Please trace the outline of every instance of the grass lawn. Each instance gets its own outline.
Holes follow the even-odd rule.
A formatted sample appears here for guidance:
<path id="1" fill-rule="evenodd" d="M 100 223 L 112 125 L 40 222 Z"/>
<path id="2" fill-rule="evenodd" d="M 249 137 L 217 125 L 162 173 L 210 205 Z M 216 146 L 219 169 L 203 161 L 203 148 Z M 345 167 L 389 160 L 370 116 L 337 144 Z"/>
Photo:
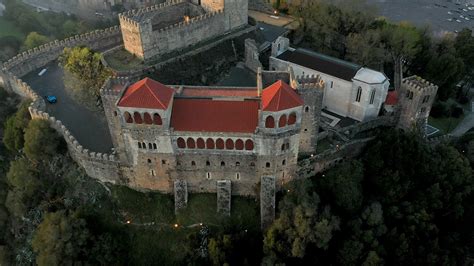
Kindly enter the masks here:
<path id="1" fill-rule="evenodd" d="M 439 129 L 441 131 L 436 134 L 437 135 L 443 135 L 449 133 L 454 129 L 455 129 L 458 124 L 463 120 L 464 116 L 465 115 L 463 115 L 458 118 L 451 117 L 443 118 L 437 118 L 429 117 L 428 122 L 428 124 Z"/>
<path id="2" fill-rule="evenodd" d="M 189 194 L 188 206 L 175 216 L 174 211 L 174 201 L 172 195 L 153 192 L 143 193 L 121 186 L 110 186 L 111 192 L 111 199 L 113 207 L 107 212 L 115 214 L 117 225 L 124 226 L 129 238 L 131 248 L 129 262 L 135 265 L 173 265 L 180 264 L 186 259 L 184 249 L 188 248 L 188 237 L 197 234 L 200 229 L 199 222 L 207 225 L 211 231 L 216 232 L 231 230 L 248 230 L 256 233 L 260 230 L 259 205 L 254 199 L 242 197 L 232 196 L 232 203 L 231 218 L 216 214 L 217 203 L 215 194 Z M 179 224 L 178 228 L 173 227 L 175 223 Z M 130 220 L 130 224 L 125 223 Z"/>
<path id="3" fill-rule="evenodd" d="M 135 56 L 123 49 L 120 49 L 108 54 L 104 57 L 104 58 L 112 69 L 120 71 L 131 70 L 142 67 L 143 65 L 143 61 L 139 59 Z"/>
<path id="4" fill-rule="evenodd" d="M 11 22 L 2 17 L 0 17 L 0 37 L 11 36 L 17 37 L 19 40 L 24 41 L 22 40 L 26 37 L 25 36 L 18 27 L 17 27 Z"/>

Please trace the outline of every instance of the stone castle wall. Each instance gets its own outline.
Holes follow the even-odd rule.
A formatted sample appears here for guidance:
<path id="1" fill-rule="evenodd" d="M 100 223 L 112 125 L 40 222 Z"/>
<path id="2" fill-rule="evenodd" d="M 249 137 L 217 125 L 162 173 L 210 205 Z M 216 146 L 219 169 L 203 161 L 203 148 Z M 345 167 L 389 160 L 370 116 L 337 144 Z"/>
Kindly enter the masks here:
<path id="1" fill-rule="evenodd" d="M 46 111 L 46 104 L 43 98 L 38 95 L 30 86 L 18 78 L 57 59 L 65 47 L 71 47 L 82 45 L 90 47 L 97 50 L 103 50 L 115 45 L 120 45 L 121 41 L 120 31 L 118 27 L 113 27 L 108 29 L 95 31 L 90 33 L 74 36 L 61 41 L 57 40 L 22 53 L 3 63 L 0 73 L 1 77 L 0 83 L 8 90 L 17 94 L 23 98 L 31 99 L 32 103 L 29 107 L 29 111 L 32 119 L 43 119 L 49 122 L 51 126 L 61 135 L 67 144 L 69 152 L 74 160 L 85 169 L 88 175 L 101 181 L 113 183 L 123 183 L 119 169 L 119 161 L 114 154 L 97 153 L 84 148 L 64 125 L 61 121 L 49 115 Z"/>

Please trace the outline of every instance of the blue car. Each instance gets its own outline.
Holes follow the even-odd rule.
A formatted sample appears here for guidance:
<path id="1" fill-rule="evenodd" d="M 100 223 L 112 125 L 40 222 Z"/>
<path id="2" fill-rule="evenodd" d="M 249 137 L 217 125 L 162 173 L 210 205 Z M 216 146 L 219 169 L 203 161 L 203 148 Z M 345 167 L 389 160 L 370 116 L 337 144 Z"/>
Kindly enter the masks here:
<path id="1" fill-rule="evenodd" d="M 53 104 L 57 102 L 57 100 L 56 96 L 51 95 L 47 95 L 46 97 L 45 95 L 45 99 L 46 99 L 48 103 Z"/>

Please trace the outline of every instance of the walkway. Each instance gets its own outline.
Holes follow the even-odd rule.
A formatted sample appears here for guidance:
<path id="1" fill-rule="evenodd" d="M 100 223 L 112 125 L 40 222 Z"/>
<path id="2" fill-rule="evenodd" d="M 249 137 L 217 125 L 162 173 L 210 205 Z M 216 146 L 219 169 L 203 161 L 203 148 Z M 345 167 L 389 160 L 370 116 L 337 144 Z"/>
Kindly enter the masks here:
<path id="1" fill-rule="evenodd" d="M 472 111 L 467 115 L 465 117 L 458 125 L 450 134 L 451 135 L 456 137 L 460 137 L 472 128 L 474 127 L 474 114 Z"/>
<path id="2" fill-rule="evenodd" d="M 67 93 L 64 86 L 63 77 L 63 70 L 57 64 L 57 62 L 52 62 L 44 67 L 48 69 L 43 76 L 37 76 L 41 69 L 34 71 L 21 78 L 28 85 L 41 96 L 50 95 L 55 95 L 58 99 L 57 104 L 47 104 L 47 112 L 51 115 L 62 121 L 65 126 L 69 129 L 83 147 L 95 152 L 110 152 L 113 147 L 105 117 L 102 113 L 93 112 L 83 106 L 72 99 Z"/>

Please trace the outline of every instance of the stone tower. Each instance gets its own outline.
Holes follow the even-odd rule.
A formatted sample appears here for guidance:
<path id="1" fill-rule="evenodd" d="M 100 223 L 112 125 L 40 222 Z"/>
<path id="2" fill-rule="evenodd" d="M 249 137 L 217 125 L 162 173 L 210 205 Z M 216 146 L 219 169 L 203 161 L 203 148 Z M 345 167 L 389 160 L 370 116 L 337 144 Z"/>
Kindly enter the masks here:
<path id="1" fill-rule="evenodd" d="M 124 88 L 126 88 L 129 84 L 129 80 L 126 78 L 114 78 L 106 81 L 105 85 L 103 87 L 100 92 L 101 97 L 105 115 L 107 119 L 109 130 L 113 144 L 118 154 L 121 161 L 126 161 L 122 136 L 120 135 L 121 129 L 121 120 L 123 119 L 116 105 L 116 104 L 122 93 Z"/>
<path id="2" fill-rule="evenodd" d="M 417 131 L 424 135 L 426 134 L 426 126 L 428 117 L 438 89 L 437 86 L 417 76 L 412 76 L 403 79 L 401 86 L 399 97 L 400 113 L 399 121 L 397 127 L 407 131 Z"/>
<path id="3" fill-rule="evenodd" d="M 307 155 L 315 153 L 317 142 L 317 136 L 319 133 L 319 128 L 321 112 L 323 102 L 324 88 L 324 81 L 318 76 L 314 76 L 297 77 L 297 86 L 298 92 L 302 97 L 304 101 L 300 137 L 300 142 L 299 153 Z"/>

